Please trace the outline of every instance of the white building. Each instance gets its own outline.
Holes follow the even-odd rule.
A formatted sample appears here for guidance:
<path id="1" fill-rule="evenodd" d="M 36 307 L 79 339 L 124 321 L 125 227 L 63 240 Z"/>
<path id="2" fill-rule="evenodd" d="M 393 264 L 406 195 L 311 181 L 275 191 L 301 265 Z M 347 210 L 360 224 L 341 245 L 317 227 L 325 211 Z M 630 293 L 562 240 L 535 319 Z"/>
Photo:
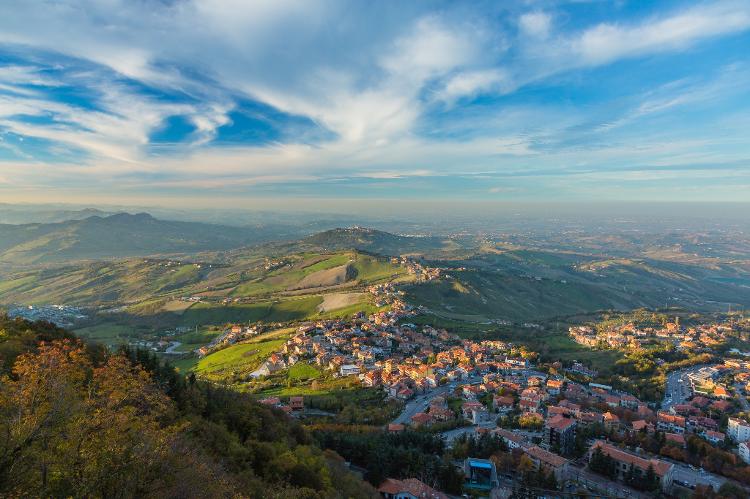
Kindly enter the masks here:
<path id="1" fill-rule="evenodd" d="M 360 373 L 360 368 L 356 365 L 352 364 L 348 364 L 346 365 L 342 365 L 340 368 L 340 375 L 343 376 L 347 376 L 356 375 Z"/>
<path id="2" fill-rule="evenodd" d="M 746 463 L 750 463 L 750 449 L 748 446 L 747 442 L 743 442 L 738 445 L 739 454 L 740 458 Z"/>
<path id="3" fill-rule="evenodd" d="M 750 425 L 744 421 L 739 419 L 733 418 L 729 418 L 727 434 L 734 441 L 739 443 L 742 442 L 747 442 L 750 438 Z"/>

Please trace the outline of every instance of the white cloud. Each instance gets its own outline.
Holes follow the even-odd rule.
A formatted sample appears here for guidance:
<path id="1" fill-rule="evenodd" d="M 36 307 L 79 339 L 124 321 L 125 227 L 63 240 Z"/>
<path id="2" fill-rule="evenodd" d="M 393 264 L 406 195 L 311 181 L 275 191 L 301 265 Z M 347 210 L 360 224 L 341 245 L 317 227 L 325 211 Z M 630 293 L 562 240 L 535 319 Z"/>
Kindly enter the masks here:
<path id="1" fill-rule="evenodd" d="M 41 7 L 33 2 L 0 3 L 0 43 L 13 44 L 15 50 L 54 59 L 64 70 L 56 78 L 31 63 L 0 67 L 0 120 L 6 129 L 87 150 L 94 158 L 79 167 L 89 175 L 121 174 L 137 168 L 169 175 L 185 172 L 207 185 L 205 175 L 253 176 L 271 181 L 285 175 L 310 179 L 330 172 L 375 178 L 394 178 L 474 169 L 514 171 L 539 163 L 584 164 L 614 158 L 618 152 L 641 161 L 648 153 L 611 143 L 608 148 L 570 152 L 561 147 L 553 153 L 538 146 L 565 140 L 566 129 L 585 122 L 585 111 L 552 105 L 514 114 L 496 107 L 478 119 L 475 114 L 444 126 L 470 129 L 464 139 L 421 139 L 415 130 L 432 125 L 421 121 L 431 110 L 441 110 L 480 94 L 504 94 L 548 76 L 578 68 L 605 64 L 624 58 L 684 49 L 711 37 L 740 32 L 750 27 L 748 1 L 717 1 L 661 14 L 644 20 L 601 23 L 578 31 L 562 31 L 566 26 L 545 12 L 533 11 L 518 16 L 519 37 L 509 46 L 510 35 L 492 16 L 468 15 L 466 7 L 426 13 L 424 4 L 376 3 L 356 9 L 336 1 L 297 1 L 191 0 L 152 3 L 92 0 L 84 3 L 59 1 Z M 210 145 L 241 97 L 251 97 L 286 112 L 307 117 L 335 133 L 335 139 L 312 146 L 301 144 L 273 144 L 262 147 L 221 148 Z M 148 136 L 170 116 L 183 114 L 197 129 L 191 146 L 157 159 L 148 156 Z M 30 83 L 43 86 L 70 85 L 93 94 L 101 110 L 85 109 L 48 100 L 42 90 L 19 86 Z M 694 92 L 677 95 L 653 95 L 633 111 L 634 118 L 655 114 L 699 99 Z M 122 84 L 121 74 L 152 87 L 184 92 L 194 98 L 180 103 L 162 101 Z M 51 123 L 18 121 L 17 114 L 54 118 Z M 115 75 L 98 66 L 67 60 L 66 55 L 113 69 Z M 655 148 L 649 152 L 655 160 L 669 161 Z M 702 156 L 700 150 L 691 150 L 694 159 Z"/>
<path id="2" fill-rule="evenodd" d="M 499 68 L 461 72 L 449 78 L 442 90 L 438 92 L 437 97 L 440 100 L 451 102 L 462 97 L 473 96 L 479 93 L 504 93 L 513 88 L 513 83 L 509 74 L 506 70 Z"/>
<path id="3" fill-rule="evenodd" d="M 592 65 L 604 64 L 621 58 L 650 53 L 681 49 L 705 38 L 742 31 L 750 27 L 750 4 L 746 1 L 731 1 L 705 5 L 700 5 L 672 15 L 654 18 L 643 23 L 631 26 L 609 23 L 603 23 L 585 31 L 577 37 L 570 40 L 571 56 L 581 59 L 581 63 Z"/>
<path id="4" fill-rule="evenodd" d="M 531 12 L 522 15 L 519 19 L 519 27 L 524 34 L 531 37 L 541 39 L 545 39 L 548 37 L 552 20 L 549 14 L 542 12 Z"/>

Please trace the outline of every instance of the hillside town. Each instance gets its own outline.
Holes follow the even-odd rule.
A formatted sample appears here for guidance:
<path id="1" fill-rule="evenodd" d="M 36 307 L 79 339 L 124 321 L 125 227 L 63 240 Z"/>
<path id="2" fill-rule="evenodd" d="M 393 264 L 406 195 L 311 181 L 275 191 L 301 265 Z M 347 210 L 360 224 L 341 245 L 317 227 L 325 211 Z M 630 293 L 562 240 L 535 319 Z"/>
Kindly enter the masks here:
<path id="1" fill-rule="evenodd" d="M 533 364 L 534 353 L 500 340 L 469 341 L 432 326 L 417 326 L 407 321 L 413 312 L 396 297 L 391 310 L 370 315 L 358 314 L 349 320 L 331 320 L 303 323 L 281 349 L 266 360 L 258 375 L 269 375 L 301 362 L 311 363 L 337 377 L 357 377 L 363 387 L 382 390 L 388 398 L 403 402 L 403 411 L 385 430 L 389 432 L 420 431 L 439 432 L 449 445 L 458 437 L 490 435 L 501 440 L 512 454 L 526 457 L 540 474 L 553 477 L 560 488 L 582 487 L 621 498 L 658 490 L 668 494 L 694 491 L 703 484 L 717 490 L 726 482 L 750 477 L 750 450 L 750 412 L 744 394 L 750 380 L 750 363 L 738 356 L 713 365 L 686 368 L 685 400 L 678 403 L 648 402 L 607 385 L 577 381 L 567 373 L 593 374 L 584 364 Z M 293 415 L 305 409 L 304 397 L 296 396 L 285 401 L 278 397 L 267 397 L 261 402 L 279 407 Z M 721 334 L 727 326 L 697 327 L 698 338 Z M 488 479 L 481 483 L 490 490 L 501 489 L 503 480 Z M 709 469 L 694 465 L 699 456 L 711 456 Z M 492 471 L 489 476 L 497 473 L 497 463 L 491 461 Z M 666 330 L 682 335 L 678 327 Z M 661 331 L 653 331 L 654 336 L 665 337 Z M 684 335 L 696 336 L 692 328 Z"/>
<path id="2" fill-rule="evenodd" d="M 679 316 L 672 321 L 667 322 L 661 327 L 643 327 L 631 322 L 625 324 L 607 327 L 597 327 L 597 325 L 584 325 L 569 327 L 569 336 L 579 344 L 589 347 L 619 349 L 634 349 L 641 348 L 651 343 L 658 342 L 667 343 L 672 345 L 679 350 L 698 351 L 707 351 L 727 340 L 728 334 L 741 332 L 750 335 L 749 331 L 735 321 L 701 324 L 687 327 L 681 326 Z"/>

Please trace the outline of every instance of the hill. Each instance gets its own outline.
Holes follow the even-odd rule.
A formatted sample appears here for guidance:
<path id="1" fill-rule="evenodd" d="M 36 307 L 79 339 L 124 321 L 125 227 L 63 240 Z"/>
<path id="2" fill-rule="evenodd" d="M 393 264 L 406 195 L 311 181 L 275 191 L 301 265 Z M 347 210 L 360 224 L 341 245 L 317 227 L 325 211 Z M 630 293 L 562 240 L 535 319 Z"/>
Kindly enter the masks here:
<path id="1" fill-rule="evenodd" d="M 452 241 L 443 238 L 423 236 L 403 236 L 377 230 L 359 227 L 351 228 L 338 228 L 318 233 L 302 239 L 299 243 L 319 248 L 326 251 L 335 251 L 349 249 L 353 249 L 382 255 L 395 256 L 407 254 L 424 253 L 428 252 L 433 253 L 441 251 L 452 246 Z"/>
<path id="2" fill-rule="evenodd" d="M 119 213 L 108 216 L 92 216 L 79 220 L 71 220 L 54 223 L 41 223 L 17 225 L 0 224 L 0 262 L 12 264 L 33 264 L 79 260 L 116 258 L 162 254 L 185 254 L 206 251 L 231 249 L 266 240 L 262 228 L 242 228 L 192 222 L 184 222 L 159 220 L 146 213 L 135 214 Z"/>
<path id="3" fill-rule="evenodd" d="M 108 216 L 117 213 L 112 211 L 103 211 L 95 208 L 73 209 L 65 208 L 43 207 L 39 206 L 35 207 L 11 205 L 0 203 L 0 224 L 20 224 L 43 223 L 53 223 L 74 220 L 80 220 L 94 216 Z"/>
<path id="4" fill-rule="evenodd" d="M 468 260 L 451 263 L 444 276 L 439 279 L 410 286 L 406 294 L 410 302 L 426 306 L 435 314 L 448 318 L 482 322 L 494 319 L 524 322 L 608 309 L 627 310 L 643 307 L 654 308 L 669 306 L 699 311 L 711 311 L 750 306 L 750 280 L 741 265 L 709 266 L 648 259 L 610 258 L 597 258 L 590 255 L 532 250 L 514 250 L 500 253 L 477 254 Z"/>

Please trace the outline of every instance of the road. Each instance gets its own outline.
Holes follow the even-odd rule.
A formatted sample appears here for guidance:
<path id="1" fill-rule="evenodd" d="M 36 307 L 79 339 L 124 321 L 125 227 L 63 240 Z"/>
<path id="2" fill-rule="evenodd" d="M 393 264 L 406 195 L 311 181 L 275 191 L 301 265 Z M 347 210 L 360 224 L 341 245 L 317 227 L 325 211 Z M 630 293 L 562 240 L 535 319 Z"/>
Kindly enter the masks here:
<path id="1" fill-rule="evenodd" d="M 725 477 L 697 469 L 692 468 L 687 464 L 659 455 L 659 459 L 672 463 L 674 466 L 674 480 L 688 484 L 692 486 L 703 485 L 711 485 L 717 491 L 723 483 L 727 481 Z"/>
<path id="2" fill-rule="evenodd" d="M 692 394 L 692 390 L 690 381 L 688 375 L 697 371 L 706 366 L 698 365 L 681 370 L 670 372 L 667 377 L 664 400 L 661 405 L 663 410 L 667 410 L 674 405 L 678 405 L 684 403 Z"/>
<path id="3" fill-rule="evenodd" d="M 692 486 L 703 485 L 710 485 L 716 492 L 726 480 L 726 478 L 710 473 L 691 469 L 688 465 L 682 464 L 675 464 L 674 475 L 674 480 L 689 484 Z"/>
<path id="4" fill-rule="evenodd" d="M 594 473 L 583 467 L 569 465 L 567 476 L 569 482 L 564 491 L 571 493 L 577 490 L 579 486 L 583 486 L 590 490 L 594 490 L 612 497 L 623 498 L 645 499 L 653 497 L 653 494 L 637 491 L 623 484 L 608 479 L 600 475 Z"/>
<path id="5" fill-rule="evenodd" d="M 461 382 L 455 382 L 444 385 L 416 397 L 407 402 L 398 417 L 394 419 L 393 423 L 408 425 L 415 414 L 426 411 L 429 406 L 430 401 L 435 397 L 439 396 L 443 396 L 450 392 L 460 385 L 482 381 L 482 376 L 475 376 Z"/>
<path id="6" fill-rule="evenodd" d="M 177 351 L 176 350 L 177 348 L 181 346 L 182 343 L 178 341 L 172 341 L 170 345 L 165 351 L 164 353 L 166 354 L 175 355 L 182 354 L 185 352 Z"/>

